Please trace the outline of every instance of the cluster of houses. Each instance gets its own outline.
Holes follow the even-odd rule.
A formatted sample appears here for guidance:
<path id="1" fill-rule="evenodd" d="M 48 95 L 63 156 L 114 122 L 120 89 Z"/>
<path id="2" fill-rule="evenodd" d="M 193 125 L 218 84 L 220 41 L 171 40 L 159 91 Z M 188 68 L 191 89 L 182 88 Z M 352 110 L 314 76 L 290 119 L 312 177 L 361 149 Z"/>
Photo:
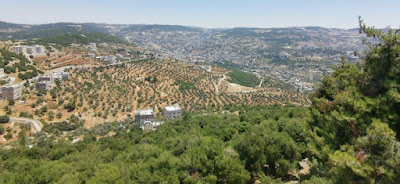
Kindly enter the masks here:
<path id="1" fill-rule="evenodd" d="M 97 48 L 98 50 L 96 43 L 90 43 L 87 45 L 86 46 L 89 50 L 91 52 L 97 52 Z M 107 48 L 108 46 L 108 44 L 106 43 L 100 43 L 97 45 L 101 48 Z"/>
<path id="2" fill-rule="evenodd" d="M 45 47 L 42 45 L 36 45 L 32 46 L 24 45 L 17 45 L 16 47 L 15 45 L 13 49 L 14 53 L 26 55 L 26 54 L 31 55 L 41 55 L 45 54 Z"/>
<path id="3" fill-rule="evenodd" d="M 97 48 L 96 43 L 90 43 L 86 46 L 89 48 L 90 52 L 97 52 Z"/>
<path id="4" fill-rule="evenodd" d="M 10 81 L 5 85 L 0 88 L 0 98 L 4 100 L 14 100 L 20 98 L 22 94 L 22 84 L 13 84 L 15 78 L 11 77 L 9 77 L 6 75 L 4 75 L 4 68 L 0 68 L 0 79 L 3 80 L 9 79 Z"/>
<path id="5" fill-rule="evenodd" d="M 59 73 L 55 73 L 48 75 L 46 75 L 38 77 L 38 81 L 35 86 L 36 89 L 39 90 L 49 90 L 55 87 L 55 83 L 56 81 L 60 81 L 63 79 L 68 79 L 69 75 L 69 73 L 67 72 L 57 72 Z"/>
<path id="6" fill-rule="evenodd" d="M 141 129 L 144 130 L 156 130 L 159 125 L 163 124 L 163 122 L 161 121 L 156 121 L 155 118 L 155 114 L 153 108 L 148 108 L 150 109 L 137 109 L 135 112 L 135 121 L 141 125 Z M 182 110 L 178 104 L 176 104 L 172 106 L 168 106 L 164 107 L 164 118 L 167 119 L 173 119 L 180 118 L 182 115 Z"/>
<path id="7" fill-rule="evenodd" d="M 85 47 L 89 48 L 89 52 L 90 51 L 86 56 L 91 58 L 95 58 L 96 60 L 108 62 L 110 64 L 116 64 L 120 58 L 122 60 L 126 60 L 130 61 L 131 55 L 128 50 L 121 48 L 114 48 L 117 49 L 119 51 L 126 51 L 126 53 L 122 54 L 116 53 L 118 54 L 112 55 L 100 56 L 96 56 L 97 48 L 96 43 L 90 43 Z M 101 43 L 100 42 L 99 47 L 104 48 L 108 47 L 108 44 L 106 43 Z"/>
<path id="8" fill-rule="evenodd" d="M 13 77 L 9 77 L 5 75 L 4 74 L 4 68 L 0 68 L 0 79 L 5 79 L 9 78 L 11 80 L 5 85 L 1 86 L 0 91 L 0 99 L 3 100 L 15 100 L 21 98 L 22 94 L 22 91 L 23 83 L 16 84 L 12 84 L 14 83 Z M 33 78 L 34 79 L 29 79 L 30 82 L 37 81 L 38 81 L 34 87 L 38 90 L 48 90 L 52 89 L 55 85 L 56 80 L 57 81 L 61 81 L 63 79 L 68 79 L 70 73 L 66 72 L 59 72 L 48 75 L 42 76 L 41 76 Z"/>

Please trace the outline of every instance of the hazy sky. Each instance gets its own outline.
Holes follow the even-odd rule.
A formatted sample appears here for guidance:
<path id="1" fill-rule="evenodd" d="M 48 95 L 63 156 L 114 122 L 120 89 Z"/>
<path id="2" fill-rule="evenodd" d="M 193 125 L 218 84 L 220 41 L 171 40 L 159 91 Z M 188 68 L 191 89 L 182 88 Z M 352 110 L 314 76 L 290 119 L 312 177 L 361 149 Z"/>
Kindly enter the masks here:
<path id="1" fill-rule="evenodd" d="M 367 24 L 382 28 L 389 25 L 398 29 L 400 25 L 400 0 L 0 0 L 0 21 L 35 24 L 61 22 L 86 22 L 109 23 L 136 24 L 140 23 L 149 24 L 174 24 L 212 28 L 245 27 L 281 27 L 304 26 L 316 26 L 342 28 L 354 28 L 358 26 L 357 16 L 361 15 Z"/>

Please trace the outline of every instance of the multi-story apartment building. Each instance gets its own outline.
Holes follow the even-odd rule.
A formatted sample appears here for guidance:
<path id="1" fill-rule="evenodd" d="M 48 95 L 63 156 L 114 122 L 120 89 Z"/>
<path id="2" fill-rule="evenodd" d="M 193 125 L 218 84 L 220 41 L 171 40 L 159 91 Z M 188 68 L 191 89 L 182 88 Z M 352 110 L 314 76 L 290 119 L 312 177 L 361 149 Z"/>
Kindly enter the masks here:
<path id="1" fill-rule="evenodd" d="M 180 118 L 182 115 L 182 110 L 178 104 L 174 104 L 173 106 L 168 106 L 164 107 L 164 118 L 169 119 L 173 119 Z"/>
<path id="2" fill-rule="evenodd" d="M 2 86 L 1 89 L 1 95 L 3 99 L 10 100 L 15 100 L 20 98 L 22 94 L 22 84 L 13 84 L 15 85 L 10 85 Z"/>
<path id="3" fill-rule="evenodd" d="M 154 122 L 155 120 L 154 112 L 153 108 L 148 108 L 150 109 L 137 109 L 135 113 L 135 120 L 137 123 L 141 123 L 141 124 L 146 121 L 149 121 Z"/>

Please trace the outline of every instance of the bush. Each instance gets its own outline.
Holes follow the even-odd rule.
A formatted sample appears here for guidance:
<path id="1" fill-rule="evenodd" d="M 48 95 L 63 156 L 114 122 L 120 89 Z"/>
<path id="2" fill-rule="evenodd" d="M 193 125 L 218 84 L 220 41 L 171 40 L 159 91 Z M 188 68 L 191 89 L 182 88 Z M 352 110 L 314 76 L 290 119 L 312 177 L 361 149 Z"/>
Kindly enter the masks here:
<path id="1" fill-rule="evenodd" d="M 11 133 L 9 133 L 3 137 L 7 140 L 12 138 L 13 137 Z"/>
<path id="2" fill-rule="evenodd" d="M 15 105 L 15 101 L 10 99 L 8 103 L 9 106 L 11 106 Z"/>
<path id="3" fill-rule="evenodd" d="M 0 116 L 0 123 L 8 123 L 10 121 L 10 117 L 6 115 L 2 115 L 4 116 Z"/>
<path id="4" fill-rule="evenodd" d="M 57 113 L 56 117 L 59 118 L 63 117 L 62 116 L 62 113 L 60 112 L 58 113 Z"/>

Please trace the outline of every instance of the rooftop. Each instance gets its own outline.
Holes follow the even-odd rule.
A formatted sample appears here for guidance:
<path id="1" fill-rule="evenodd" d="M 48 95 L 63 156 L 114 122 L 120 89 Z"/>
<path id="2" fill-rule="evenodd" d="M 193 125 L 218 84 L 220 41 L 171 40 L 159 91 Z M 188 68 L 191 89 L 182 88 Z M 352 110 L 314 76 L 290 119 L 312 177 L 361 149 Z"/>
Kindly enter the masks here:
<path id="1" fill-rule="evenodd" d="M 135 115 L 150 115 L 154 114 L 154 112 L 153 108 L 148 108 L 150 109 L 138 109 L 135 111 Z"/>
<path id="2" fill-rule="evenodd" d="M 2 86 L 2 88 L 13 88 L 22 87 L 22 84 L 9 84 Z"/>
<path id="3" fill-rule="evenodd" d="M 181 110 L 180 106 L 177 104 L 172 105 L 174 106 L 169 106 L 163 107 L 166 109 L 164 110 L 170 111 L 174 111 Z"/>

